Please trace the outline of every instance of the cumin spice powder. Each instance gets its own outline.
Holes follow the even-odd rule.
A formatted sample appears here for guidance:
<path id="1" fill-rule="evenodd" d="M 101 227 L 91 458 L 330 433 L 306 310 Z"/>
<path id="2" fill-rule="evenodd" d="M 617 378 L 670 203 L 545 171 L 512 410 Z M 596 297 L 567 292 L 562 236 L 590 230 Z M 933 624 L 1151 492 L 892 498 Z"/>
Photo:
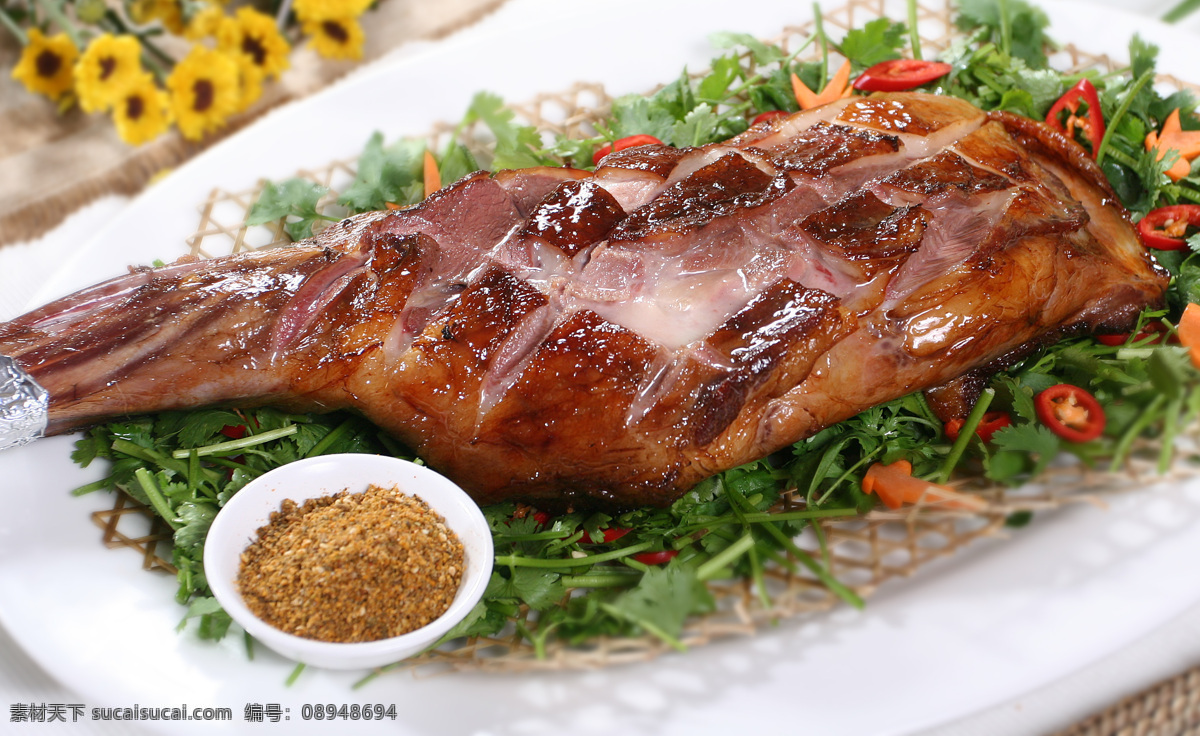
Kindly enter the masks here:
<path id="1" fill-rule="evenodd" d="M 441 517 L 422 500 L 393 488 L 371 486 L 361 494 L 343 492 L 307 501 L 301 506 L 288 499 L 271 515 L 269 523 L 257 530 L 258 538 L 243 552 L 237 583 L 247 605 L 256 616 L 279 629 L 301 637 L 332 642 L 365 642 L 398 636 L 431 623 L 449 608 L 459 587 L 464 569 L 463 545 Z"/>

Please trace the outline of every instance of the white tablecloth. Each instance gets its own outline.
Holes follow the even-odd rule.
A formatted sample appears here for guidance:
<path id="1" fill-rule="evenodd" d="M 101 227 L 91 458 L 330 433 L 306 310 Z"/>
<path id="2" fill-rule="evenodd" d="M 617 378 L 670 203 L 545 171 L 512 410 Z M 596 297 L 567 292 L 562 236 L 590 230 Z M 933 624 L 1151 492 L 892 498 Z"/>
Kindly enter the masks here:
<path id="1" fill-rule="evenodd" d="M 925 736 L 1005 736 L 1013 734 L 1042 734 L 1065 728 L 1127 696 L 1200 663 L 1200 606 L 1195 607 L 1145 638 L 1050 685 L 964 719 L 927 731 Z M 10 318 L 24 309 L 44 278 L 65 260 L 65 256 L 126 207 L 126 198 L 110 197 L 85 207 L 40 241 L 0 249 L 0 319 Z M 10 707 L 21 704 L 86 702 L 60 685 L 29 658 L 6 631 L 0 630 L 0 732 L 19 734 L 139 734 L 140 730 L 116 723 L 84 721 L 74 724 L 10 722 Z M 1100 14 L 1110 7 L 1159 17 L 1176 3 L 1172 0 L 1091 0 L 1093 11 Z M 511 0 L 509 5 L 484 23 L 492 27 L 520 23 L 527 13 L 542 12 L 545 0 Z M 1179 24 L 1200 34 L 1200 13 Z M 20 591 L 5 590 L 3 596 L 20 595 Z M 253 725 L 244 730 L 253 733 Z"/>

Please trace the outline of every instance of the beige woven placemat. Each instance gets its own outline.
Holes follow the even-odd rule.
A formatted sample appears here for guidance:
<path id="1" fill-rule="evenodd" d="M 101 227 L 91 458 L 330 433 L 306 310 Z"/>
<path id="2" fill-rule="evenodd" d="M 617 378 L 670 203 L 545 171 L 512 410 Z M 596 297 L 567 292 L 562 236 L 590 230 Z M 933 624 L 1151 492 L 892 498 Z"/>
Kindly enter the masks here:
<path id="1" fill-rule="evenodd" d="M 106 194 L 134 195 L 157 173 L 176 166 L 276 106 L 307 95 L 331 83 L 357 66 L 353 62 L 324 60 L 305 47 L 292 52 L 291 67 L 278 82 L 267 86 L 262 97 L 250 110 L 231 121 L 221 133 L 198 143 L 187 141 L 174 131 L 136 149 L 119 140 L 107 115 L 86 115 L 76 108 L 61 116 L 47 99 L 29 93 L 8 75 L 21 51 L 9 32 L 0 30 L 0 246 L 40 237 L 82 206 Z M 367 31 L 363 62 L 370 61 L 408 41 L 440 39 L 481 19 L 505 3 L 501 0 L 381 0 L 365 19 Z"/>
<path id="2" fill-rule="evenodd" d="M 1200 665 L 1181 674 L 1122 700 L 1113 706 L 1061 732 L 1056 736 L 1200 736 Z"/>

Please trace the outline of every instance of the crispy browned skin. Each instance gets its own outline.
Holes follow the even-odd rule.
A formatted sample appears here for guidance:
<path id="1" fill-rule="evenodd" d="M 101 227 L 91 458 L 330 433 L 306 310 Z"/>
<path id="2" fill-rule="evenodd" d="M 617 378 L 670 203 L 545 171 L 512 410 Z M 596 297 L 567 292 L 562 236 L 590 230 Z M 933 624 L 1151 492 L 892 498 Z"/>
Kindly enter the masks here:
<path id="1" fill-rule="evenodd" d="M 766 455 L 879 402 L 930 388 L 949 414 L 968 405 L 979 377 L 1037 344 L 1079 331 L 1126 329 L 1144 306 L 1160 301 L 1166 284 L 1095 165 L 1072 143 L 1038 123 L 1006 114 L 985 114 L 961 101 L 915 93 L 852 99 L 756 127 L 727 143 L 695 149 L 644 147 L 611 154 L 594 174 L 561 168 L 471 175 L 406 211 L 358 215 L 295 247 L 135 273 L 64 299 L 0 327 L 0 352 L 15 357 L 51 394 L 51 432 L 69 430 L 112 415 L 214 404 L 272 404 L 306 410 L 356 409 L 403 440 L 485 503 L 510 498 L 616 505 L 665 504 L 707 475 Z"/>

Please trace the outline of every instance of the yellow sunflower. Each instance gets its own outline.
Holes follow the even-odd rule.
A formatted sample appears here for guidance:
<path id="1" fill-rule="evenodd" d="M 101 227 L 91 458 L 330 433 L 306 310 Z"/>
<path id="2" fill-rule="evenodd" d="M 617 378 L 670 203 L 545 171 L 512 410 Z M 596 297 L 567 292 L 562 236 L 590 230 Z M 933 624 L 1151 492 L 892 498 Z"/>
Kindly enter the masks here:
<path id="1" fill-rule="evenodd" d="M 252 68 L 241 66 L 240 71 L 240 91 L 238 104 L 236 112 L 240 113 L 247 109 L 263 95 L 263 74 Z"/>
<path id="2" fill-rule="evenodd" d="M 349 17 L 357 18 L 371 6 L 374 0 L 293 0 L 293 10 L 301 21 L 306 23 L 316 21 L 331 19 L 337 20 Z"/>
<path id="3" fill-rule="evenodd" d="M 131 35 L 113 36 L 107 33 L 95 38 L 83 53 L 74 69 L 75 85 L 81 108 L 88 113 L 108 110 L 129 86 L 139 79 L 144 72 L 140 60 L 141 47 L 137 39 Z"/>
<path id="4" fill-rule="evenodd" d="M 304 22 L 303 31 L 310 36 L 310 45 L 324 58 L 360 60 L 363 54 L 364 34 L 361 26 L 355 17 L 346 17 Z"/>
<path id="5" fill-rule="evenodd" d="M 238 110 L 241 95 L 238 64 L 231 57 L 196 44 L 183 60 L 178 63 L 166 81 L 170 99 L 171 110 L 181 133 L 188 139 L 197 140 L 207 133 L 222 127 L 227 119 Z"/>
<path id="6" fill-rule="evenodd" d="M 225 16 L 221 7 L 210 4 L 195 14 L 188 22 L 183 35 L 187 40 L 198 41 L 208 37 L 216 36 Z"/>
<path id="7" fill-rule="evenodd" d="M 168 95 L 157 87 L 151 75 L 143 73 L 140 77 L 127 86 L 123 94 L 114 103 L 113 118 L 117 132 L 123 140 L 131 145 L 140 145 L 157 137 L 168 129 L 170 122 Z"/>
<path id="8" fill-rule="evenodd" d="M 274 18 L 248 7 L 241 7 L 233 18 L 225 17 L 221 22 L 217 32 L 219 50 L 235 58 L 245 67 L 253 69 L 268 77 L 278 77 L 289 65 L 290 46 L 278 29 Z"/>
<path id="9" fill-rule="evenodd" d="M 129 6 L 129 14 L 137 24 L 143 25 L 158 19 L 165 28 L 175 35 L 183 35 L 186 31 L 181 4 L 178 0 L 134 0 Z"/>
<path id="10" fill-rule="evenodd" d="M 51 37 L 45 37 L 37 28 L 31 28 L 28 33 L 28 43 L 24 48 L 20 58 L 12 73 L 12 78 L 22 82 L 30 92 L 43 94 L 53 100 L 57 100 L 71 89 L 73 81 L 72 67 L 79 55 L 78 49 L 64 32 Z"/>

